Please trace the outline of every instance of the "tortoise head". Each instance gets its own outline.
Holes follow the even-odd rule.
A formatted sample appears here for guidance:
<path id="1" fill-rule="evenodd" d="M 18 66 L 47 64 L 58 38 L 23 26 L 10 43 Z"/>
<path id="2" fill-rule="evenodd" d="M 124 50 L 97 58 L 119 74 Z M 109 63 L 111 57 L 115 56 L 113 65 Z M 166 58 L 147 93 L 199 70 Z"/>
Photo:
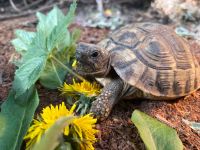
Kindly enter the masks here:
<path id="1" fill-rule="evenodd" d="M 78 44 L 76 51 L 76 58 L 78 63 L 77 66 L 77 72 L 82 75 L 85 76 L 85 75 L 90 76 L 99 77 L 103 77 L 107 75 L 110 69 L 110 57 L 108 51 L 105 49 L 99 46 L 94 44 L 90 44 L 81 42 L 81 43 Z"/>

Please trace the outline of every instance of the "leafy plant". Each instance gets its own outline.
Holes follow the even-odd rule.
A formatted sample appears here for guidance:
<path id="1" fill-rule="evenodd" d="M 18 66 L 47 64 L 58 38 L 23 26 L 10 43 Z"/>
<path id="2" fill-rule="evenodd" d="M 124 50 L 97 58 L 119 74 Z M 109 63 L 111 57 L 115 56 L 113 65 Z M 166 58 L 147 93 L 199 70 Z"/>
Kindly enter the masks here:
<path id="1" fill-rule="evenodd" d="M 145 145 L 148 150 L 182 150 L 183 148 L 183 147 L 182 143 L 177 134 L 175 130 L 160 122 L 153 118 L 138 110 L 135 110 L 132 115 L 131 119 L 137 128 L 142 139 Z"/>
<path id="2" fill-rule="evenodd" d="M 29 126 L 33 118 L 36 109 L 38 105 L 39 100 L 36 88 L 34 87 L 37 80 L 39 79 L 44 86 L 52 89 L 56 88 L 61 85 L 67 72 L 75 75 L 77 74 L 73 73 L 69 67 L 65 66 L 66 64 L 70 65 L 70 61 L 73 57 L 75 49 L 75 42 L 77 39 L 79 31 L 76 30 L 72 33 L 69 32 L 67 28 L 73 20 L 76 7 L 76 2 L 74 1 L 69 10 L 66 17 L 56 6 L 52 11 L 46 15 L 37 12 L 37 16 L 39 20 L 39 24 L 37 26 L 36 32 L 30 32 L 22 30 L 16 30 L 16 38 L 12 42 L 17 52 L 21 55 L 21 59 L 14 62 L 18 68 L 15 73 L 15 75 L 12 88 L 6 101 L 2 104 L 1 108 L 0 119 L 0 144 L 2 150 L 16 150 L 20 149 L 23 138 L 26 133 Z"/>
<path id="3" fill-rule="evenodd" d="M 37 15 L 39 22 L 37 26 L 36 32 L 29 32 L 21 30 L 16 31 L 16 38 L 12 42 L 15 47 L 17 52 L 21 54 L 22 58 L 15 63 L 19 67 L 15 73 L 15 76 L 13 84 L 13 88 L 16 92 L 16 97 L 21 95 L 34 84 L 39 79 L 42 85 L 48 88 L 55 89 L 62 84 L 67 71 L 73 74 L 75 74 L 65 65 L 69 66 L 70 62 L 74 55 L 75 51 L 75 42 L 77 39 L 79 31 L 76 30 L 72 33 L 69 32 L 67 28 L 73 20 L 76 7 L 75 1 L 70 7 L 67 17 L 56 7 L 46 15 L 41 13 L 37 13 Z"/>

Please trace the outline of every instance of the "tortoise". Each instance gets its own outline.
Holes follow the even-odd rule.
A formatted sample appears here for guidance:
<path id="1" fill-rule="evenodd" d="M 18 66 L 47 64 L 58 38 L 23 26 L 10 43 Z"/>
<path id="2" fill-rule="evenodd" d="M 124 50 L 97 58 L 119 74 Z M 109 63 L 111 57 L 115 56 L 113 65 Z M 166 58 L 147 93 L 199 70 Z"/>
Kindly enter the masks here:
<path id="1" fill-rule="evenodd" d="M 110 34 L 107 38 L 101 41 L 97 44 L 92 44 L 80 42 L 77 46 L 76 52 L 77 66 L 78 67 L 77 72 L 82 75 L 95 77 L 104 87 L 101 92 L 101 93 L 92 104 L 90 111 L 99 119 L 103 120 L 108 117 L 114 105 L 121 99 L 125 99 L 144 98 L 152 100 L 173 100 L 187 95 L 197 90 L 200 86 L 200 62 L 195 55 L 190 45 L 186 40 L 179 36 L 168 26 L 155 23 L 138 23 L 134 24 L 130 24 L 119 29 Z"/>

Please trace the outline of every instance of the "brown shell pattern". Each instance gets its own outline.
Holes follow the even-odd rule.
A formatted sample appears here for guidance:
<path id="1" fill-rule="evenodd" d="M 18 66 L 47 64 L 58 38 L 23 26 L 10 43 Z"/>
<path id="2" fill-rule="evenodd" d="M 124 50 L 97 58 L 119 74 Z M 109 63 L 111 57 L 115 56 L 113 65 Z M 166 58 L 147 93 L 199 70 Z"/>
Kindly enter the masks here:
<path id="1" fill-rule="evenodd" d="M 151 94 L 155 96 L 162 96 L 166 97 L 173 98 L 186 95 L 196 90 L 200 87 L 200 63 L 197 59 L 193 53 L 191 48 L 187 41 L 181 37 L 178 36 L 173 30 L 166 26 L 158 24 L 150 23 L 144 23 L 142 24 L 128 25 L 116 31 L 110 35 L 110 39 L 107 43 L 107 48 L 110 52 L 112 61 L 111 64 L 114 68 L 117 73 L 123 80 L 131 85 L 140 89 L 146 93 Z"/>

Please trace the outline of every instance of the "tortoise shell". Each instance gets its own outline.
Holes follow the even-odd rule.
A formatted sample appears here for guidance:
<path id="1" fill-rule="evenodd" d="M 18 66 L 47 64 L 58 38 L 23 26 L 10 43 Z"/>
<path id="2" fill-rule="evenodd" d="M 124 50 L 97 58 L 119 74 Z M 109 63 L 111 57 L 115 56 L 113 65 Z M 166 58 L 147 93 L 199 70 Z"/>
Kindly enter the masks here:
<path id="1" fill-rule="evenodd" d="M 168 27 L 164 25 L 157 24 L 151 23 L 144 23 L 142 24 L 137 24 L 125 26 L 111 34 L 107 40 L 103 41 L 105 47 L 110 53 L 111 60 L 111 64 L 116 72 L 124 81 L 133 86 L 138 88 L 146 93 L 154 96 L 174 98 L 184 96 L 196 90 L 200 87 L 200 62 L 193 53 L 191 48 L 188 42 L 184 39 L 178 36 L 173 30 Z"/>

